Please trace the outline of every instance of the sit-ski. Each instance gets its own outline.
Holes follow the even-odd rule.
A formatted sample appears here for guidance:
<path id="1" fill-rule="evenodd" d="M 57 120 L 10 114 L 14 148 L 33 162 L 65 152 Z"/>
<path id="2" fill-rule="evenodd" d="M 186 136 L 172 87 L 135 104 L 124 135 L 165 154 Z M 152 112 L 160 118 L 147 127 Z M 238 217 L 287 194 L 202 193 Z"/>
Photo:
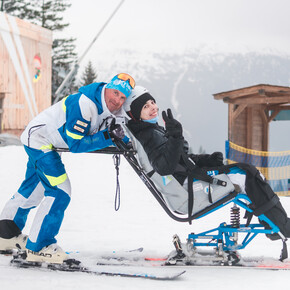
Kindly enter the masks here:
<path id="1" fill-rule="evenodd" d="M 152 180 L 152 176 L 148 173 L 148 169 L 144 171 L 144 164 L 141 165 L 138 156 L 139 152 L 134 145 L 138 142 L 134 136 L 130 136 L 133 141 L 133 148 L 120 141 L 115 142 L 117 147 L 111 147 L 91 152 L 98 153 L 114 154 L 117 176 L 119 173 L 118 163 L 121 154 L 125 158 L 162 207 L 171 218 L 179 222 L 191 222 L 192 220 L 199 219 L 233 202 L 231 210 L 231 220 L 230 224 L 222 223 L 217 227 L 201 233 L 189 233 L 186 243 L 182 243 L 176 234 L 173 238 L 173 242 L 175 249 L 168 257 L 166 264 L 172 265 L 179 264 L 189 264 L 187 265 L 202 264 L 235 265 L 240 261 L 241 257 L 238 251 L 243 249 L 259 234 L 273 235 L 282 240 L 283 246 L 279 260 L 282 261 L 288 257 L 286 242 L 287 240 L 282 234 L 277 226 L 263 214 L 259 215 L 258 219 L 265 222 L 270 226 L 267 230 L 264 226 L 258 223 L 252 223 L 250 218 L 246 224 L 240 224 L 240 208 L 244 209 L 250 216 L 253 211 L 250 207 L 251 202 L 247 195 L 239 193 L 235 188 L 225 196 L 189 216 L 176 212 L 170 208 L 160 189 Z M 239 236 L 241 234 L 245 237 L 239 243 Z M 61 149 L 57 149 L 57 151 L 68 151 Z M 141 161 L 144 163 L 144 157 Z"/>

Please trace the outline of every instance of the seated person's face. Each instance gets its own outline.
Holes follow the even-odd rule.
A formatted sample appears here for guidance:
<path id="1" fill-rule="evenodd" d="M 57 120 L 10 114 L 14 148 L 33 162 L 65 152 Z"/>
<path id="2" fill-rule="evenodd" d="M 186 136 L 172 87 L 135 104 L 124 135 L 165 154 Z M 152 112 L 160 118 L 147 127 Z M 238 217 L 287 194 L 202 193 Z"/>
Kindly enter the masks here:
<path id="1" fill-rule="evenodd" d="M 158 107 L 156 103 L 152 100 L 148 100 L 144 106 L 143 107 L 141 111 L 141 112 L 140 116 L 141 120 L 150 120 L 156 117 L 157 117 L 158 113 Z"/>

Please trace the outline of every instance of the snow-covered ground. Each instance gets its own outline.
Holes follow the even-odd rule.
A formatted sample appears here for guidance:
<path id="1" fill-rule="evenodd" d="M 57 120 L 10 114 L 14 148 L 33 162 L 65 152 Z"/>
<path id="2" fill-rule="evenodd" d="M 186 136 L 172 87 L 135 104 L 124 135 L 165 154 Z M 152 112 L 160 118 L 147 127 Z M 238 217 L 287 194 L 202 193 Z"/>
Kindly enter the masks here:
<path id="1" fill-rule="evenodd" d="M 142 182 L 134 172 L 124 158 L 121 159 L 120 180 L 121 184 L 121 209 L 116 213 L 114 209 L 115 189 L 115 171 L 111 155 L 95 154 L 79 154 L 63 153 L 63 159 L 72 184 L 73 191 L 71 202 L 65 216 L 60 233 L 57 237 L 59 245 L 86 264 L 92 264 L 98 256 L 144 247 L 144 254 L 160 256 L 165 256 L 173 250 L 172 236 L 177 233 L 184 242 L 189 233 L 209 229 L 224 221 L 229 222 L 229 208 L 224 208 L 200 220 L 193 221 L 192 225 L 177 222 L 169 218 Z M 79 273 L 50 272 L 46 271 L 13 268 L 9 266 L 9 257 L 1 256 L 0 261 L 0 289 L 40 289 L 44 290 L 53 289 L 147 289 L 240 289 L 272 289 L 276 287 L 288 287 L 290 271 L 276 271 L 245 269 L 239 269 L 183 267 L 187 272 L 177 280 L 171 281 L 159 281 L 118 277 L 96 276 Z M 0 211 L 6 202 L 18 188 L 24 177 L 27 159 L 24 149 L 20 146 L 0 147 Z M 279 258 L 281 247 L 281 242 L 271 242 L 266 237 L 262 236 L 256 238 L 246 249 L 239 252 L 243 257 L 260 256 Z M 290 212 L 290 198 L 282 197 L 282 202 L 287 211 Z M 23 233 L 28 233 L 34 212 L 33 210 Z M 175 267 L 163 268 L 162 271 L 176 271 Z"/>

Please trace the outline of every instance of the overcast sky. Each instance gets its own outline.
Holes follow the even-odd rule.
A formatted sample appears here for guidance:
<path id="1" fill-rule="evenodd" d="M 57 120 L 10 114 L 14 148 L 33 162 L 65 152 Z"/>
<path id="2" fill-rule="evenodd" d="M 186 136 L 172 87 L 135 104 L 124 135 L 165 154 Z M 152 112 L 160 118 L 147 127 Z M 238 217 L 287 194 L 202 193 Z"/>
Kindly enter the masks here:
<path id="1" fill-rule="evenodd" d="M 118 11 L 90 51 L 87 58 L 97 58 L 99 54 L 118 48 L 123 49 L 135 49 L 146 51 L 182 52 L 206 44 L 217 51 L 224 51 L 239 52 L 256 50 L 290 54 L 290 19 L 289 15 L 290 7 L 290 0 L 151 0 L 125 0 Z M 110 15 L 121 1 L 117 0 L 71 0 L 72 7 L 67 10 L 64 20 L 70 23 L 70 27 L 64 32 L 69 36 L 76 37 L 79 56 L 83 53 Z"/>

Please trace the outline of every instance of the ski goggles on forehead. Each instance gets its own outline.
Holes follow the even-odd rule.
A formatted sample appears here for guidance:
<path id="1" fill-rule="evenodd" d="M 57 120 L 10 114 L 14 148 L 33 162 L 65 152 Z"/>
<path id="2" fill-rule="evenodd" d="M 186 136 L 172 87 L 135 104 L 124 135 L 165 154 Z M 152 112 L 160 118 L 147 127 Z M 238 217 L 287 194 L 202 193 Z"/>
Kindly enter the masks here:
<path id="1" fill-rule="evenodd" d="M 123 73 L 121 73 L 117 75 L 117 78 L 123 81 L 129 81 L 129 83 L 132 89 L 134 89 L 135 85 L 135 81 L 129 74 Z"/>

